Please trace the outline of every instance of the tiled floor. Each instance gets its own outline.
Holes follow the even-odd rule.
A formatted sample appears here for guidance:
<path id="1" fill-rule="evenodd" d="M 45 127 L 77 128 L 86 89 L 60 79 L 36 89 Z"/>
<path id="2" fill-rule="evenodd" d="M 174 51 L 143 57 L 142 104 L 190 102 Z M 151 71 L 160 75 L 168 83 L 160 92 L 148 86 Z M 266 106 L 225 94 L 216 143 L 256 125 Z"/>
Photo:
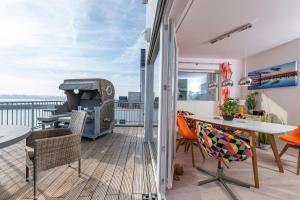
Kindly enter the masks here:
<path id="1" fill-rule="evenodd" d="M 284 173 L 279 173 L 271 150 L 268 151 L 258 150 L 258 159 L 260 182 L 260 188 L 258 189 L 253 187 L 249 189 L 231 185 L 229 185 L 230 187 L 237 195 L 241 200 L 255 199 L 260 200 L 296 200 L 300 199 L 300 176 L 295 175 L 297 164 L 297 157 L 295 157 L 293 153 L 285 154 L 282 158 L 284 169 Z M 167 200 L 224 200 L 231 199 L 225 190 L 221 186 L 216 183 L 212 183 L 202 186 L 197 186 L 198 181 L 207 179 L 209 177 L 203 174 L 192 167 L 191 158 L 191 152 L 183 152 L 185 148 L 181 147 L 176 157 L 176 163 L 182 164 L 184 168 L 184 175 L 180 177 L 180 181 L 174 181 L 173 188 L 167 192 Z M 242 162 L 232 162 L 229 169 L 225 169 L 225 174 L 232 177 L 248 183 L 253 184 L 253 175 L 251 158 Z M 198 150 L 196 153 L 196 161 L 197 165 L 214 172 L 216 171 L 217 161 L 208 157 L 204 162 Z"/>
<path id="2" fill-rule="evenodd" d="M 139 127 L 129 127 L 125 128 L 117 127 L 113 133 L 100 138 L 95 141 L 87 140 L 82 140 L 82 177 L 79 178 L 77 172 L 77 163 L 72 164 L 71 167 L 67 166 L 58 167 L 54 169 L 38 174 L 38 199 L 68 199 L 73 200 L 77 199 L 84 200 L 98 200 L 107 199 L 111 200 L 120 199 L 141 199 L 143 193 L 156 193 L 153 170 L 147 147 L 143 141 L 143 128 Z M 17 199 L 32 199 L 33 195 L 32 182 L 28 183 L 25 182 L 25 155 L 24 148 L 25 142 L 23 141 L 16 145 L 0 150 L 0 200 Z"/>

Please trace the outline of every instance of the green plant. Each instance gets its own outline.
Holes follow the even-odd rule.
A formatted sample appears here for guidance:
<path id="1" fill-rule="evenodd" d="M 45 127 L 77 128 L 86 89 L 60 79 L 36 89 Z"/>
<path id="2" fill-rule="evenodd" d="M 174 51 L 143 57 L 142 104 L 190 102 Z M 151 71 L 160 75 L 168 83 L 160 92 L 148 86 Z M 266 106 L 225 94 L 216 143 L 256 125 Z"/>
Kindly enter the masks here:
<path id="1" fill-rule="evenodd" d="M 259 132 L 259 143 L 264 144 L 269 144 L 268 138 L 266 133 Z M 266 113 L 260 117 L 260 121 L 265 122 L 271 122 L 272 119 L 270 114 L 268 113 Z"/>
<path id="2" fill-rule="evenodd" d="M 263 122 L 269 122 L 269 124 L 272 120 L 271 114 L 270 113 L 266 113 L 260 117 L 260 121 Z"/>
<path id="3" fill-rule="evenodd" d="M 259 92 L 253 92 L 249 94 L 248 94 L 247 98 L 246 103 L 248 110 L 254 110 L 256 107 L 256 97 L 258 93 Z"/>
<path id="4" fill-rule="evenodd" d="M 223 114 L 223 115 L 227 115 L 230 116 L 236 114 L 239 110 L 239 100 L 231 98 L 229 98 L 224 101 L 223 105 L 220 105 L 219 107 Z"/>
<path id="5" fill-rule="evenodd" d="M 259 135 L 259 143 L 262 144 L 269 144 L 268 138 L 266 133 L 264 133 L 260 132 Z"/>

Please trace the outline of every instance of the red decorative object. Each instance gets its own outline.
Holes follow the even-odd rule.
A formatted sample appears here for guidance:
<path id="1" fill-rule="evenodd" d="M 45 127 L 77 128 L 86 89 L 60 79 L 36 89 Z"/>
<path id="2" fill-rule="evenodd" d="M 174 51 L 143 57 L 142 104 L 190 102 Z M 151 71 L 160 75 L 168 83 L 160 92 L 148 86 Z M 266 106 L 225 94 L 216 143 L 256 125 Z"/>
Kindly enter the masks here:
<path id="1" fill-rule="evenodd" d="M 221 64 L 221 69 L 223 82 L 225 80 L 230 80 L 232 75 L 231 64 L 228 62 L 226 63 Z"/>
<path id="2" fill-rule="evenodd" d="M 233 73 L 231 68 L 231 64 L 228 62 L 221 64 L 221 72 L 222 82 L 226 80 L 231 80 L 232 74 Z M 230 97 L 230 87 L 222 87 L 221 90 L 222 99 L 224 100 Z"/>
<path id="3" fill-rule="evenodd" d="M 221 90 L 222 95 L 223 99 L 224 100 L 230 97 L 230 88 L 228 87 L 222 87 Z"/>

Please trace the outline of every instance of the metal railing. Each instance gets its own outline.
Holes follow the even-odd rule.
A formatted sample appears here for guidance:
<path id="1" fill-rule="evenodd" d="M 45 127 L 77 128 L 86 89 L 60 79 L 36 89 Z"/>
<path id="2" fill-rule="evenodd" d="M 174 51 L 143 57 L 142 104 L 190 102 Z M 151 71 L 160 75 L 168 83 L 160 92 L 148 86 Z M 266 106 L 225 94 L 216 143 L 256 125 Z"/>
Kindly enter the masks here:
<path id="1" fill-rule="evenodd" d="M 27 126 L 31 128 L 39 127 L 40 125 L 37 118 L 41 117 L 45 117 L 51 115 L 51 112 L 45 112 L 45 109 L 49 109 L 53 108 L 57 105 L 62 105 L 64 101 L 14 101 L 10 102 L 0 102 L 0 125 L 22 125 Z M 116 125 L 121 126 L 144 126 L 144 102 L 125 102 L 115 101 L 115 115 Z M 158 115 L 154 114 L 154 122 L 157 122 L 157 116 Z"/>
<path id="2" fill-rule="evenodd" d="M 143 126 L 144 124 L 144 103 L 142 102 L 129 102 L 115 101 L 115 115 L 116 125 L 123 126 Z M 157 126 L 158 120 L 158 110 L 156 106 L 153 111 L 153 124 Z"/>
<path id="3" fill-rule="evenodd" d="M 44 112 L 43 110 L 47 108 L 53 108 L 57 105 L 61 105 L 64 101 L 13 101 L 11 102 L 0 102 L 0 124 L 3 125 L 20 125 L 27 126 L 33 129 L 34 128 L 38 126 L 39 126 L 37 118 L 51 115 L 51 113 L 49 112 Z"/>
<path id="4" fill-rule="evenodd" d="M 144 103 L 142 102 L 137 102 L 131 103 L 129 102 L 115 101 L 115 115 L 116 125 L 122 126 L 120 125 L 127 126 L 143 126 L 144 124 Z"/>

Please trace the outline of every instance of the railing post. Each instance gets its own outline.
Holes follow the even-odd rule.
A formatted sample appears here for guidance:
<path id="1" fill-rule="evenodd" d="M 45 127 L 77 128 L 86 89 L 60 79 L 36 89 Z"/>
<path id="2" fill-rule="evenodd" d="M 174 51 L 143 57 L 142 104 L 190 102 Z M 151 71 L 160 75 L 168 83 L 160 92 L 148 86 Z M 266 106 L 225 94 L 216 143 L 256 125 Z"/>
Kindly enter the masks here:
<path id="1" fill-rule="evenodd" d="M 31 128 L 33 131 L 34 127 L 34 102 L 31 102 Z"/>
<path id="2" fill-rule="evenodd" d="M 6 118 L 6 124 L 9 125 L 9 103 L 7 103 L 6 114 L 7 115 Z"/>

